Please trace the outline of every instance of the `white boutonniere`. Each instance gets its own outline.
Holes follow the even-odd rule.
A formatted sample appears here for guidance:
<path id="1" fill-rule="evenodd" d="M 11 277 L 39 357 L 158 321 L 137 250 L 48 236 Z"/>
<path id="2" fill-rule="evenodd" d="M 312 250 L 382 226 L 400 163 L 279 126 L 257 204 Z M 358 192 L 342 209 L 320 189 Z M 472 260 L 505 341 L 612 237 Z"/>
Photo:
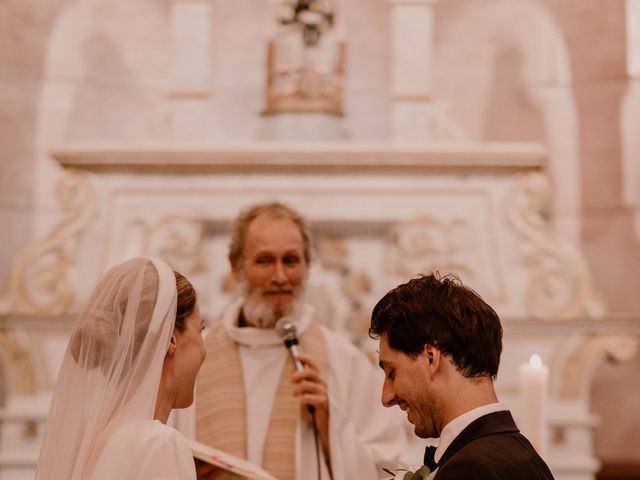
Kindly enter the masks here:
<path id="1" fill-rule="evenodd" d="M 436 469 L 434 471 L 430 471 L 426 464 L 416 469 L 411 469 L 403 467 L 398 469 L 394 471 L 387 469 L 382 469 L 387 473 L 392 476 L 387 480 L 432 480 L 435 475 Z"/>

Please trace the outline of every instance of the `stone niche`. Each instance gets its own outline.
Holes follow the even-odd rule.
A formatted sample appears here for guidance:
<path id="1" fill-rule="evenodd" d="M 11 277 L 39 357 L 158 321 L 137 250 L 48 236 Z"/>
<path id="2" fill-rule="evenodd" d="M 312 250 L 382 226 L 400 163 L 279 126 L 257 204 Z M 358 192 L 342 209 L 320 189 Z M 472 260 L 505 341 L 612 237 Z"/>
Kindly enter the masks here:
<path id="1" fill-rule="evenodd" d="M 577 250 L 553 232 L 544 217 L 551 195 L 545 169 L 545 151 L 537 144 L 412 145 L 336 143 L 306 144 L 267 143 L 197 149 L 173 147 L 64 146 L 51 152 L 62 167 L 58 191 L 64 214 L 48 235 L 31 243 L 15 261 L 10 283 L 0 297 L 0 372 L 4 385 L 1 415 L 0 474 L 3 478 L 32 478 L 52 388 L 73 318 L 106 268 L 136 254 L 161 257 L 192 280 L 199 292 L 203 313 L 208 322 L 214 322 L 233 296 L 226 256 L 228 223 L 244 205 L 266 200 L 279 200 L 298 208 L 311 222 L 316 237 L 315 260 L 310 274 L 308 295 L 322 322 L 346 335 L 369 354 L 375 355 L 375 345 L 366 335 L 371 308 L 386 291 L 423 271 L 455 272 L 497 309 L 505 328 L 504 352 L 497 384 L 498 396 L 518 415 L 518 366 L 536 352 L 551 369 L 547 448 L 543 452 L 558 480 L 591 480 L 598 467 L 591 444 L 596 419 L 590 414 L 588 396 L 592 371 L 606 353 L 627 359 L 636 352 L 636 334 L 629 325 L 607 319 L 605 309 L 593 290 L 587 265 Z"/>

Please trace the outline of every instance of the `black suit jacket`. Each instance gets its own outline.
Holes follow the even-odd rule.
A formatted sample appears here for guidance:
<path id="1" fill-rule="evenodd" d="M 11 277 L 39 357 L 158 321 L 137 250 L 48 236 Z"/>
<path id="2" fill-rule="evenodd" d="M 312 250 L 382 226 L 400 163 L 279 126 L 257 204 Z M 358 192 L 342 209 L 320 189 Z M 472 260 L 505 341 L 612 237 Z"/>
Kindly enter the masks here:
<path id="1" fill-rule="evenodd" d="M 525 437 L 521 435 L 509 411 L 500 411 L 480 417 L 467 426 L 454 440 L 444 453 L 439 462 L 435 480 L 470 480 L 474 479 L 491 480 L 554 480 L 548 467 Z"/>

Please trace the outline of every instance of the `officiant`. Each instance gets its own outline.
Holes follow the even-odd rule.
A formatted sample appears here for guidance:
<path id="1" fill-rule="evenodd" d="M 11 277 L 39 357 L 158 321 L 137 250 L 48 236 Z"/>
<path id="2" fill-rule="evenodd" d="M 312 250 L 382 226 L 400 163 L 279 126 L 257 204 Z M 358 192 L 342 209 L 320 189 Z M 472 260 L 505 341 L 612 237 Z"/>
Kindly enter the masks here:
<path id="1" fill-rule="evenodd" d="M 406 446 L 407 436 L 400 416 L 383 408 L 378 401 L 378 391 L 383 380 L 366 356 L 340 335 L 318 324 L 312 307 L 305 302 L 305 290 L 311 258 L 311 235 L 306 221 L 298 212 L 281 203 L 263 203 L 244 209 L 233 223 L 228 257 L 234 279 L 240 284 L 243 294 L 224 314 L 222 320 L 211 327 L 206 340 L 208 356 L 199 376 L 196 399 L 196 434 L 199 441 L 246 459 L 262 467 L 280 480 L 332 479 L 336 480 L 380 478 L 380 464 L 395 464 Z M 301 367 L 297 371 L 275 327 L 276 323 L 285 316 L 293 326 L 299 342 Z M 232 478 L 219 471 L 212 478 Z"/>

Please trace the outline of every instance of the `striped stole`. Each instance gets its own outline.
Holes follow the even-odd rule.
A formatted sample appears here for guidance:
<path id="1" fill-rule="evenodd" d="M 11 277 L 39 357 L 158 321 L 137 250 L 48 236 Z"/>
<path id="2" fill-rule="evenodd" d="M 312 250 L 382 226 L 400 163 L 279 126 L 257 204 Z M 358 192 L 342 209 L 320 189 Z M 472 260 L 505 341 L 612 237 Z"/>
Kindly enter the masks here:
<path id="1" fill-rule="evenodd" d="M 205 342 L 207 357 L 199 373 L 196 396 L 196 436 L 199 441 L 242 458 L 246 458 L 246 402 L 243 376 L 238 346 L 228 335 L 223 322 L 217 322 L 210 330 Z M 290 379 L 294 371 L 293 362 L 287 359 L 284 364 L 271 413 L 265 444 L 263 448 L 263 468 L 280 480 L 295 480 L 295 452 L 297 426 L 302 412 L 298 399 L 293 396 L 293 386 Z M 324 336 L 320 328 L 313 321 L 299 338 L 302 351 L 314 359 L 320 369 L 322 377 L 327 379 L 328 365 L 327 348 Z M 227 472 L 221 472 L 212 478 L 216 480 L 237 480 L 243 478 Z"/>

